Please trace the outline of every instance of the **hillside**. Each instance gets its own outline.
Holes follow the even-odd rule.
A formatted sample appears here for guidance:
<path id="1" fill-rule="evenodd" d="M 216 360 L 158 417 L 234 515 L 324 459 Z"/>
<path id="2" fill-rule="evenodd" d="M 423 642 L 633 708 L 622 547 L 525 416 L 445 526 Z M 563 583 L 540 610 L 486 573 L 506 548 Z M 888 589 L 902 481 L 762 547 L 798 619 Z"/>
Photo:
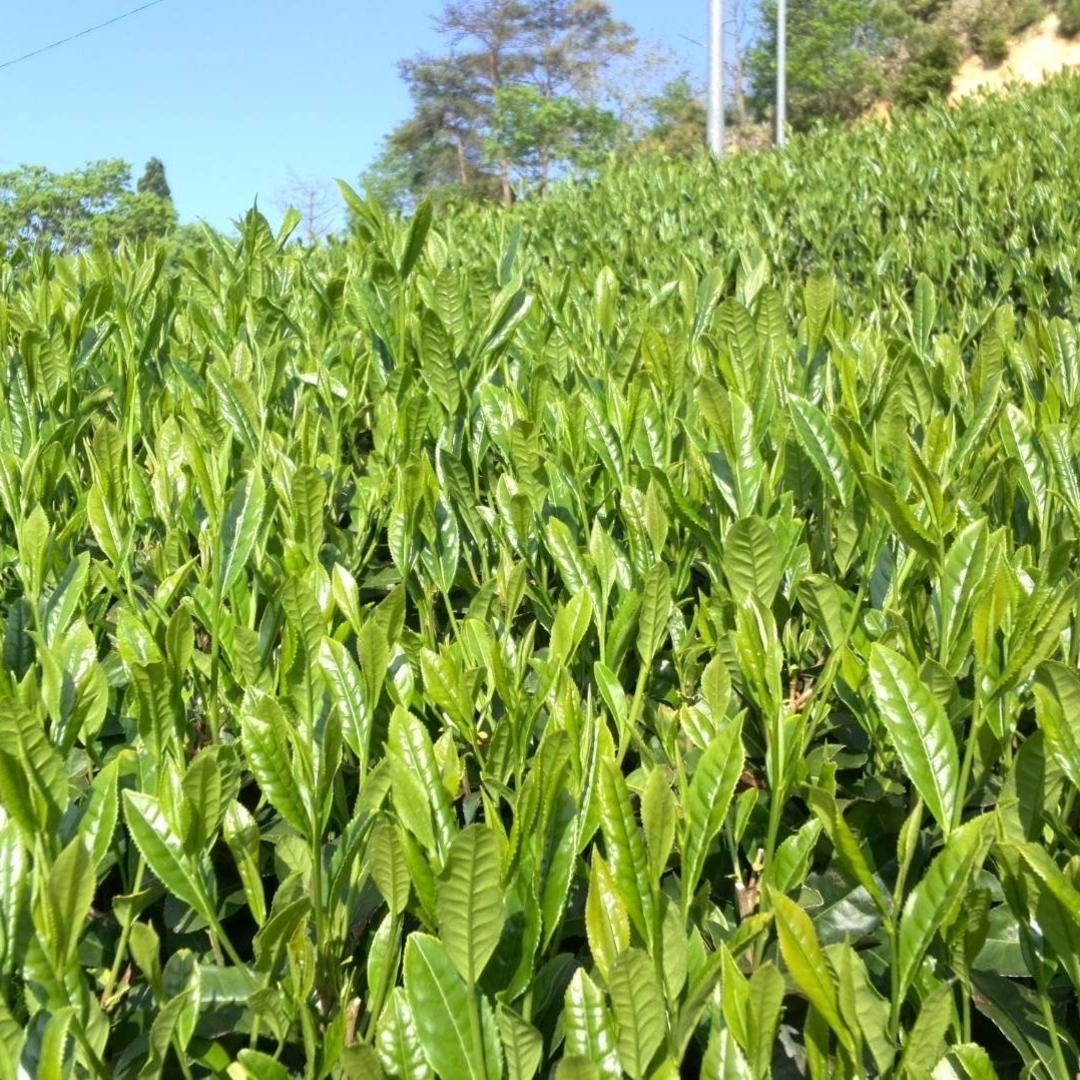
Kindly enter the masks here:
<path id="1" fill-rule="evenodd" d="M 0 1077 L 276 1080 L 593 1080 L 1074 1077 L 1080 1068 L 1080 458 L 1080 74 L 990 100 L 897 111 L 893 122 L 795 137 L 786 152 L 624 166 L 510 209 L 476 205 L 397 217 L 347 191 L 353 232 L 330 245 L 298 246 L 256 210 L 177 265 L 156 242 L 70 257 L 18 247 L 0 276 Z"/>
<path id="2" fill-rule="evenodd" d="M 1059 32 L 1060 20 L 1058 14 L 1051 14 L 1039 23 L 1010 39 L 1006 58 L 998 64 L 989 64 L 977 55 L 973 54 L 964 60 L 954 78 L 949 100 L 955 101 L 978 91 L 993 91 L 1023 83 L 1036 83 L 1064 69 L 1080 66 L 1080 38 L 1063 38 Z"/>
<path id="3" fill-rule="evenodd" d="M 460 216 L 468 256 L 483 259 L 473 242 L 489 243 L 516 222 L 525 231 L 520 245 L 525 266 L 564 272 L 588 281 L 606 265 L 612 268 L 623 292 L 640 302 L 685 273 L 721 272 L 727 293 L 744 274 L 759 275 L 779 289 L 789 307 L 806 277 L 819 269 L 833 275 L 853 312 L 872 312 L 876 321 L 898 317 L 898 309 L 883 301 L 909 292 L 921 272 L 941 286 L 942 315 L 964 340 L 980 328 L 987 308 L 1000 301 L 1053 314 L 1078 313 L 1072 262 L 1080 229 L 1080 76 L 1066 75 L 987 105 L 975 101 L 896 111 L 891 129 L 875 124 L 793 138 L 784 153 L 745 154 L 717 163 L 705 158 L 685 164 L 619 166 L 591 184 L 566 186 L 544 200 L 519 205 L 508 218 L 470 209 Z M 1039 222 L 1035 232 L 1022 226 L 1029 219 Z"/>

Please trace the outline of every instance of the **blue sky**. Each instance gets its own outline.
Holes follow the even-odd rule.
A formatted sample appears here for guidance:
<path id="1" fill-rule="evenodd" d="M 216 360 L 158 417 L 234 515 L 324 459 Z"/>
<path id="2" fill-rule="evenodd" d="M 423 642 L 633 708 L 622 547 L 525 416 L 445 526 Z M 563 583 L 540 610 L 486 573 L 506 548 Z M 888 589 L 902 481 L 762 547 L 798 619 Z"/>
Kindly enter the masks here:
<path id="1" fill-rule="evenodd" d="M 0 70 L 0 99 L 7 103 L 0 135 L 0 172 L 28 162 L 62 172 L 96 159 L 119 157 L 131 162 L 136 177 L 150 155 L 162 158 L 181 218 L 226 227 L 257 199 L 274 218 L 291 172 L 314 181 L 340 177 L 353 182 L 377 152 L 381 137 L 409 113 L 409 101 L 394 67 L 398 59 L 440 47 L 430 20 L 442 7 L 441 0 L 306 0 L 287 4 L 281 0 L 165 0 L 144 12 L 44 54 Z M 140 0 L 46 0 L 0 5 L 0 63 L 139 6 Z M 670 45 L 703 78 L 705 53 L 678 35 L 703 40 L 707 0 L 611 0 L 614 14 L 633 25 L 641 38 Z"/>

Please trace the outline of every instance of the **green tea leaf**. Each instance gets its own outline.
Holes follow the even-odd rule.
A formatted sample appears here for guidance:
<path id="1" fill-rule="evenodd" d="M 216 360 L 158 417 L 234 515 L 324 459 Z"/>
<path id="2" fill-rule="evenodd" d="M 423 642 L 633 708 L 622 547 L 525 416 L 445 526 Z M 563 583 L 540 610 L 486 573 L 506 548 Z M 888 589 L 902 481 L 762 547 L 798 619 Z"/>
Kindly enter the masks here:
<path id="1" fill-rule="evenodd" d="M 646 575 L 642 588 L 642 602 L 638 619 L 637 650 L 643 664 L 649 666 L 668 634 L 667 622 L 671 608 L 671 587 L 670 576 L 665 564 L 659 562 L 654 564 Z"/>
<path id="2" fill-rule="evenodd" d="M 563 1019 L 566 1058 L 582 1059 L 594 1065 L 596 1075 L 617 1078 L 622 1076 L 617 1045 L 616 1028 L 605 1002 L 604 996 L 584 970 L 579 968 L 575 972 L 565 992 Z"/>
<path id="3" fill-rule="evenodd" d="M 817 470 L 825 484 L 840 501 L 841 506 L 847 506 L 851 501 L 854 489 L 854 476 L 847 457 L 838 440 L 834 429 L 824 414 L 814 404 L 797 397 L 791 397 L 789 401 L 793 429 L 801 447 Z"/>
<path id="4" fill-rule="evenodd" d="M 254 818 L 242 803 L 234 800 L 226 808 L 223 821 L 223 836 L 237 866 L 247 902 L 257 925 L 261 927 L 266 921 L 266 901 L 259 861 L 261 834 Z"/>
<path id="5" fill-rule="evenodd" d="M 917 1019 L 909 1034 L 900 1063 L 900 1075 L 907 1077 L 923 1077 L 929 1075 L 944 1050 L 948 1030 L 955 1018 L 954 993 L 951 983 L 945 983 L 936 987 L 924 999 Z"/>
<path id="6" fill-rule="evenodd" d="M 403 280 L 407 279 L 420 258 L 431 227 L 433 216 L 433 207 L 430 199 L 425 199 L 413 212 L 405 246 L 398 269 L 399 277 Z"/>
<path id="7" fill-rule="evenodd" d="M 663 995 L 650 959 L 644 951 L 630 948 L 619 956 L 612 967 L 609 981 L 613 1012 L 618 1032 L 617 1042 L 619 1057 L 623 1070 L 634 1080 L 641 1080 L 649 1073 L 649 1065 L 666 1036 L 666 1019 Z"/>
<path id="8" fill-rule="evenodd" d="M 793 980 L 849 1052 L 853 1049 L 853 1040 L 840 1014 L 837 987 L 809 916 L 796 902 L 779 893 L 771 894 L 781 954 Z"/>
<path id="9" fill-rule="evenodd" d="M 725 537 L 723 567 L 733 598 L 740 603 L 749 595 L 754 595 L 766 607 L 772 604 L 783 575 L 784 566 L 782 553 L 773 532 L 761 518 L 751 517 L 738 520 L 730 529 Z"/>
<path id="10" fill-rule="evenodd" d="M 663 770 L 655 766 L 649 775 L 641 801 L 641 816 L 649 859 L 649 866 L 652 880 L 659 882 L 662 876 L 674 843 L 676 828 L 677 804 Z"/>
<path id="11" fill-rule="evenodd" d="M 607 759 L 601 762 L 599 791 L 601 824 L 609 865 L 620 896 L 638 933 L 647 942 L 652 942 L 655 926 L 655 901 L 649 872 L 647 851 L 635 818 L 624 779 L 615 761 Z"/>
<path id="12" fill-rule="evenodd" d="M 451 843 L 445 867 L 438 881 L 437 906 L 441 940 L 460 975 L 471 986 L 475 986 L 498 943 L 506 917 L 500 880 L 500 852 L 494 834 L 484 826 L 473 825 L 460 832 Z"/>
<path id="13" fill-rule="evenodd" d="M 744 761 L 741 737 L 742 729 L 741 720 L 727 723 L 718 736 L 706 749 L 696 765 L 691 781 L 686 809 L 685 836 L 682 846 L 683 854 L 682 886 L 685 904 L 696 890 L 710 845 L 722 827 L 738 780 L 743 771 Z"/>
<path id="14" fill-rule="evenodd" d="M 236 488 L 225 514 L 221 533 L 219 563 L 217 570 L 217 578 L 220 591 L 223 595 L 228 593 L 241 575 L 253 550 L 262 521 L 265 502 L 265 493 L 261 474 L 257 469 L 246 476 Z"/>
<path id="15" fill-rule="evenodd" d="M 876 643 L 870 650 L 869 675 L 878 709 L 907 774 L 946 835 L 953 829 L 959 800 L 962 805 L 963 793 L 958 791 L 960 768 L 956 744 L 948 719 L 940 703 L 920 679 L 916 670 L 905 657 L 889 648 Z"/>
<path id="16" fill-rule="evenodd" d="M 152 871 L 171 893 L 205 918 L 210 910 L 202 877 L 197 866 L 190 860 L 179 837 L 172 831 L 156 799 L 144 793 L 126 789 L 123 794 L 125 820 L 133 841 Z"/>
<path id="17" fill-rule="evenodd" d="M 390 1076 L 420 1080 L 428 1080 L 434 1073 L 425 1056 L 414 1017 L 403 987 L 399 986 L 394 988 L 378 1024 L 376 1039 L 377 1050 L 383 1067 Z"/>
<path id="18" fill-rule="evenodd" d="M 407 906 L 410 892 L 410 879 L 403 842 L 399 826 L 380 823 L 374 827 L 369 838 L 368 849 L 372 877 L 394 917 L 401 915 Z"/>
<path id="19" fill-rule="evenodd" d="M 74 959 L 79 940 L 91 907 L 97 883 L 91 858 L 81 837 L 76 836 L 59 855 L 49 871 L 41 908 L 45 917 L 40 928 L 44 946 L 55 958 L 57 972 L 62 973 Z"/>
<path id="20" fill-rule="evenodd" d="M 339 716 L 343 736 L 348 746 L 360 763 L 362 776 L 366 774 L 369 756 L 372 718 L 360 671 L 345 646 L 331 638 L 323 637 L 317 655 L 319 667 L 326 681 L 332 704 Z"/>
<path id="21" fill-rule="evenodd" d="M 242 741 L 246 757 L 260 788 L 285 821 L 302 836 L 309 835 L 312 824 L 311 813 L 297 777 L 284 728 L 286 722 L 279 710 L 269 714 L 267 718 L 246 714 L 241 719 Z"/>
<path id="22" fill-rule="evenodd" d="M 611 967 L 617 956 L 627 949 L 630 943 L 630 927 L 628 910 L 618 891 L 617 885 L 601 856 L 594 849 L 591 859 L 589 886 L 586 900 L 585 915 L 586 932 L 591 954 L 602 977 L 608 981 Z"/>
<path id="23" fill-rule="evenodd" d="M 1033 688 L 1038 706 L 1037 713 L 1039 725 L 1044 734 L 1047 750 L 1074 786 L 1080 789 L 1080 678 L 1069 666 L 1053 661 L 1044 661 L 1037 669 Z"/>
<path id="24" fill-rule="evenodd" d="M 904 905 L 899 928 L 899 963 L 897 992 L 902 1000 L 915 977 L 919 965 L 938 930 L 953 919 L 963 903 L 974 875 L 980 867 L 989 847 L 987 824 L 991 819 L 984 816 L 973 820 L 954 831 L 928 869 L 910 892 Z"/>
<path id="25" fill-rule="evenodd" d="M 444 1080 L 487 1080 L 492 1063 L 484 1061 L 482 1034 L 470 1021 L 478 1009 L 475 998 L 479 992 L 468 987 L 441 942 L 427 934 L 412 933 L 406 944 L 404 961 L 405 995 L 424 1055 L 434 1072 Z"/>
<path id="26" fill-rule="evenodd" d="M 783 977 L 774 965 L 767 963 L 757 969 L 749 980 L 747 1010 L 747 1022 L 751 1044 L 748 1050 L 748 1063 L 755 1077 L 762 1078 L 771 1075 L 774 1047 L 780 1022 L 782 1005 L 786 987 Z"/>
<path id="27" fill-rule="evenodd" d="M 543 1059 L 543 1038 L 539 1031 L 511 1009 L 500 1003 L 496 1008 L 496 1018 L 506 1063 L 509 1080 L 532 1080 L 538 1071 Z"/>

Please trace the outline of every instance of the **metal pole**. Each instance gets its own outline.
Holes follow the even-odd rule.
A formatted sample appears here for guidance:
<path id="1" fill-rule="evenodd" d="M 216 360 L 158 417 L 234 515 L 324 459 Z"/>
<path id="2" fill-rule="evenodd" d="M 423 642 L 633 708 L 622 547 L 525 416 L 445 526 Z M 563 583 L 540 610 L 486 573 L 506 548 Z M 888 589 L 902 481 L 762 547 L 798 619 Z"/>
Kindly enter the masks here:
<path id="1" fill-rule="evenodd" d="M 725 146 L 723 84 L 723 0 L 710 0 L 709 8 L 708 45 L 708 146 L 714 156 L 724 156 Z"/>
<path id="2" fill-rule="evenodd" d="M 778 0 L 777 15 L 777 75 L 776 98 L 776 142 L 779 147 L 784 147 L 786 139 L 786 0 Z"/>

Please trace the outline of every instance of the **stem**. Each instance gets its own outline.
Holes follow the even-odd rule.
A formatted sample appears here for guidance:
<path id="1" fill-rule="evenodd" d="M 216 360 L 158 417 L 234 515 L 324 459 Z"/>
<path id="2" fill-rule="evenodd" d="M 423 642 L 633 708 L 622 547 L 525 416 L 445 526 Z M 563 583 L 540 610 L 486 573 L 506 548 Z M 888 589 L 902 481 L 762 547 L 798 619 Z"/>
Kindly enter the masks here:
<path id="1" fill-rule="evenodd" d="M 221 625 L 222 582 L 215 566 L 215 581 L 213 595 L 213 611 L 214 625 L 211 631 L 210 684 L 208 719 L 212 740 L 215 744 L 219 742 L 220 723 L 219 714 L 219 696 L 220 634 L 218 629 Z"/>
<path id="2" fill-rule="evenodd" d="M 208 921 L 213 933 L 225 953 L 232 962 L 243 974 L 253 991 L 258 989 L 258 985 L 247 966 L 231 943 L 215 913 Z"/>
<path id="3" fill-rule="evenodd" d="M 469 985 L 469 1018 L 474 1052 L 481 1065 L 481 1071 L 483 1075 L 485 1058 L 480 1015 L 476 985 Z"/>
<path id="4" fill-rule="evenodd" d="M 1080 595 L 1079 593 L 1074 604 L 1074 611 L 1070 652 L 1071 666 L 1075 669 L 1080 666 Z"/>
<path id="5" fill-rule="evenodd" d="M 1069 1080 L 1071 1074 L 1065 1060 L 1063 1051 L 1057 1030 L 1056 1020 L 1053 1015 L 1049 1000 L 1044 987 L 1040 985 L 1039 990 L 1040 1006 L 1045 1024 L 1051 1040 L 1057 1073 L 1061 1080 Z"/>
<path id="6" fill-rule="evenodd" d="M 101 1006 L 103 1010 L 109 1008 L 112 1002 L 109 998 L 119 978 L 120 969 L 126 955 L 132 926 L 136 920 L 132 919 L 123 928 L 112 968 L 111 968 L 102 991 L 101 1000 Z M 138 859 L 134 885 L 130 892 L 137 893 L 141 888 L 145 864 L 141 854 Z"/>
<path id="7" fill-rule="evenodd" d="M 181 1046 L 178 1034 L 174 1033 L 172 1041 L 173 1048 L 181 1071 L 186 1080 L 194 1080 L 193 1075 L 187 1062 L 185 1049 Z"/>
<path id="8" fill-rule="evenodd" d="M 111 1074 L 95 1051 L 83 1029 L 82 1023 L 76 1020 L 72 1025 L 72 1033 L 87 1060 L 88 1065 L 95 1076 L 106 1080 Z"/>
<path id="9" fill-rule="evenodd" d="M 384 967 L 374 993 L 371 997 L 365 1020 L 363 1042 L 370 1042 L 377 1019 L 381 1015 L 392 970 L 396 974 L 397 965 L 388 963 Z M 400 916 L 394 915 L 391 922 L 390 936 L 396 955 L 400 932 Z"/>
<path id="10" fill-rule="evenodd" d="M 867 580 L 864 576 L 855 595 L 851 613 L 845 628 L 843 641 L 840 646 L 831 652 L 823 667 L 821 677 L 814 686 L 810 711 L 804 730 L 802 743 L 804 748 L 812 742 L 817 729 L 826 713 L 826 705 L 831 687 L 839 670 L 843 649 L 852 638 L 861 613 L 867 587 Z"/>
<path id="11" fill-rule="evenodd" d="M 732 871 L 737 887 L 746 887 L 740 868 L 738 847 L 731 823 L 729 814 L 725 819 L 724 825 L 726 838 L 732 863 Z M 689 902 L 687 902 L 687 913 L 688 915 Z"/>
<path id="12" fill-rule="evenodd" d="M 958 785 L 957 799 L 952 826 L 955 830 L 961 823 L 966 802 L 967 790 L 972 770 L 978 731 L 982 721 L 982 693 L 977 681 L 976 685 L 971 725 L 965 747 Z"/>
<path id="13" fill-rule="evenodd" d="M 890 1041 L 894 1046 L 898 1045 L 900 1010 L 903 1003 L 900 999 L 898 981 L 897 977 L 900 969 L 899 948 L 899 935 L 894 921 L 889 928 L 889 953 L 891 992 L 890 997 L 889 1035 Z"/>
<path id="14" fill-rule="evenodd" d="M 889 1029 L 891 1041 L 896 1044 L 898 1039 L 900 1011 L 902 1004 L 899 992 L 899 981 L 898 977 L 900 968 L 898 922 L 907 877 L 914 854 L 914 845 L 909 845 L 909 849 L 899 867 L 893 894 L 893 915 L 888 924 L 890 961 L 891 999 Z M 916 805 L 919 811 L 914 827 L 917 832 L 922 820 L 922 803 L 917 800 Z M 905 829 L 911 819 L 910 814 L 904 825 Z"/>
<path id="15" fill-rule="evenodd" d="M 441 593 L 449 620 L 451 633 L 452 637 L 456 640 L 460 638 L 459 627 L 453 607 L 450 601 L 449 595 L 445 593 Z"/>
<path id="16" fill-rule="evenodd" d="M 322 991 L 324 974 L 323 967 L 324 950 L 328 943 L 326 906 L 323 901 L 323 878 L 321 832 L 317 809 L 313 806 L 312 815 L 312 842 L 311 847 L 312 869 L 312 897 L 316 954 L 317 989 Z"/>
<path id="17" fill-rule="evenodd" d="M 638 676 L 633 697 L 625 726 L 619 733 L 619 746 L 617 750 L 616 760 L 617 764 L 621 764 L 628 748 L 627 741 L 631 741 L 642 751 L 647 751 L 647 748 L 637 732 L 637 725 L 644 707 L 644 694 L 650 672 L 650 665 L 643 663 L 639 669 Z"/>
<path id="18" fill-rule="evenodd" d="M 781 822 L 781 816 L 788 786 L 788 778 L 785 774 L 787 752 L 785 704 L 777 703 L 774 709 L 774 718 L 771 726 L 766 754 L 766 769 L 770 790 L 769 822 L 766 842 L 764 867 L 770 867 L 774 855 Z M 768 895 L 762 897 L 762 910 L 768 910 Z"/>
<path id="19" fill-rule="evenodd" d="M 1074 787 L 1067 792 L 1061 814 L 1061 823 L 1067 831 L 1073 812 L 1077 793 L 1077 789 Z"/>
<path id="20" fill-rule="evenodd" d="M 766 752 L 766 771 L 770 788 L 769 820 L 762 874 L 763 878 L 772 863 L 781 822 L 781 817 L 788 787 L 787 778 L 784 774 L 785 758 L 785 727 L 784 704 L 776 706 L 776 719 L 774 719 Z M 769 890 L 762 889 L 758 909 L 763 913 L 771 910 Z M 755 949 L 755 966 L 761 962 L 764 954 L 765 940 L 761 937 Z"/>

